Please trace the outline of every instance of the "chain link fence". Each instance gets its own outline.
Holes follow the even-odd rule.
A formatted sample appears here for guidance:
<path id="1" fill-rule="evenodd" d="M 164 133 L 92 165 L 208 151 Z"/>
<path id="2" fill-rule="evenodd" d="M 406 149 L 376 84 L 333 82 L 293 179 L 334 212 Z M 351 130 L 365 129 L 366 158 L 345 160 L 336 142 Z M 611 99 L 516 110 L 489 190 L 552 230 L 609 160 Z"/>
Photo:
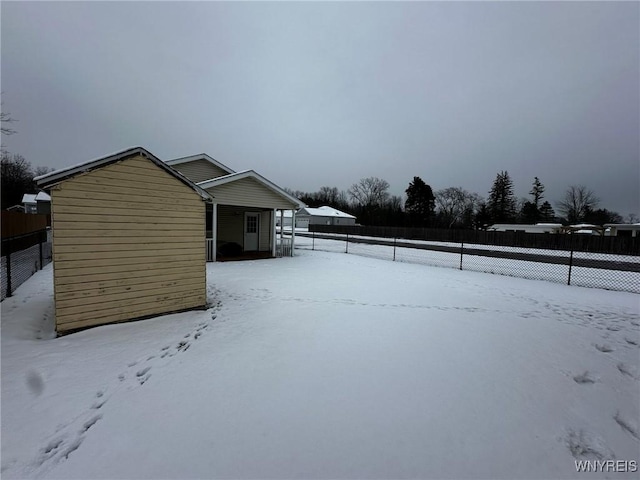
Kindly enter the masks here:
<path id="1" fill-rule="evenodd" d="M 346 234 L 308 233 L 296 232 L 295 248 L 302 249 L 351 254 L 387 260 L 474 271 L 561 283 L 579 286 L 640 293 L 640 256 L 563 250 L 458 243 L 357 236 Z"/>
<path id="2" fill-rule="evenodd" d="M 10 297 L 16 289 L 37 271 L 52 261 L 52 252 L 50 231 L 46 230 L 34 232 L 2 239 L 0 266 L 0 300 Z"/>

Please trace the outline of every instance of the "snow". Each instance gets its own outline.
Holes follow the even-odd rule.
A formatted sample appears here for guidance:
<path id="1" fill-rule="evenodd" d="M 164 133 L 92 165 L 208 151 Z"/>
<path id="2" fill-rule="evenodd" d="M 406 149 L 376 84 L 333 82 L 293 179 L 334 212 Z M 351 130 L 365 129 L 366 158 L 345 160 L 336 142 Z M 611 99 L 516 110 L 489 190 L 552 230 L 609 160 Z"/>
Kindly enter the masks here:
<path id="1" fill-rule="evenodd" d="M 52 265 L 35 274 L 2 303 L 2 478 L 601 478 L 602 474 L 576 473 L 576 459 L 638 461 L 640 402 L 640 305 L 638 295 L 332 253 L 304 251 L 294 258 L 207 264 L 209 309 L 96 328 L 53 339 Z M 637 471 L 613 474 L 617 478 L 637 478 Z"/>
<path id="2" fill-rule="evenodd" d="M 23 194 L 22 203 L 33 204 L 37 203 L 36 202 L 36 194 Z"/>
<path id="3" fill-rule="evenodd" d="M 355 218 L 355 216 L 349 214 L 328 206 L 320 206 L 322 207 L 313 208 L 307 207 L 302 209 L 297 215 L 305 215 L 326 217 Z"/>
<path id="4" fill-rule="evenodd" d="M 85 167 L 88 167 L 95 162 L 111 157 L 119 155 L 133 149 L 144 148 L 140 146 L 132 146 L 127 148 L 126 148 L 115 151 L 109 154 L 94 158 L 90 160 L 81 162 L 38 176 L 34 177 L 33 181 L 38 182 L 45 179 L 50 177 L 57 176 L 63 173 L 77 169 L 81 169 Z"/>
<path id="5" fill-rule="evenodd" d="M 563 257 L 568 260 L 570 255 L 569 251 L 476 244 L 464 244 L 462 269 L 539 280 L 544 280 L 567 284 L 569 269 L 568 265 L 510 259 L 495 258 L 467 254 L 470 249 L 535 255 L 549 257 Z M 348 253 L 375 258 L 400 262 L 417 263 L 425 265 L 461 269 L 459 249 L 456 253 L 394 246 L 394 239 L 377 237 L 349 235 Z M 640 272 L 599 268 L 590 268 L 574 265 L 571 270 L 571 285 L 640 293 Z M 295 244 L 297 249 L 318 250 L 338 253 L 347 251 L 346 236 L 342 234 L 308 233 L 297 228 Z M 574 259 L 595 260 L 609 262 L 613 264 L 621 262 L 640 264 L 640 257 L 628 255 L 606 254 L 587 252 L 573 252 Z M 436 248 L 442 246 L 460 249 L 461 243 L 397 239 L 398 244 L 430 245 Z M 387 242 L 386 246 L 354 242 L 359 239 L 380 242 Z"/>
<path id="6" fill-rule="evenodd" d="M 49 202 L 51 201 L 51 197 L 45 192 L 39 192 L 35 197 L 35 201 L 42 201 Z"/>

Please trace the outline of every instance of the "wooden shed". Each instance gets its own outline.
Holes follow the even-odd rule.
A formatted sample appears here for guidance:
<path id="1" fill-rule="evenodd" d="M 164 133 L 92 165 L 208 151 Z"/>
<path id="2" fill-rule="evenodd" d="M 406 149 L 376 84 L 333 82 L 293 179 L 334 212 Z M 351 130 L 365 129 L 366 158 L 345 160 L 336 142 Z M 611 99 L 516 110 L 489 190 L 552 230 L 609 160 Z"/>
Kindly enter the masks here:
<path id="1" fill-rule="evenodd" d="M 212 196 L 143 148 L 135 147 L 121 152 L 37 177 L 36 182 L 42 188 L 50 192 L 52 216 L 55 313 L 56 332 L 64 333 L 87 327 L 206 307 L 205 211 Z"/>

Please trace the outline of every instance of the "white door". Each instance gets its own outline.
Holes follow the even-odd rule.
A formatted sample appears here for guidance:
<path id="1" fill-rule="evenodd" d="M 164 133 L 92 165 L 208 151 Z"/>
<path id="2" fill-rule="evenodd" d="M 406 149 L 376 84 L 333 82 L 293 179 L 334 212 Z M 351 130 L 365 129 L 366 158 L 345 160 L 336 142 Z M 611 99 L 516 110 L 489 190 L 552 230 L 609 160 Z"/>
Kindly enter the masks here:
<path id="1" fill-rule="evenodd" d="M 244 251 L 257 251 L 259 244 L 259 223 L 260 215 L 257 213 L 251 213 L 245 212 L 244 233 Z"/>

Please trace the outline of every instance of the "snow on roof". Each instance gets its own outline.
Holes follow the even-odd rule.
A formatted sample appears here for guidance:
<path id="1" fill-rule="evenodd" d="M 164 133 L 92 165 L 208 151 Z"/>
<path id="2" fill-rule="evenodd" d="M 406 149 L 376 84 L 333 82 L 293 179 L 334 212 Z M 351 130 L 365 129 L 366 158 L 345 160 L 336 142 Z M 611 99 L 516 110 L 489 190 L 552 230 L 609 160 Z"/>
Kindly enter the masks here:
<path id="1" fill-rule="evenodd" d="M 576 225 L 571 225 L 568 227 L 573 228 L 591 229 L 596 228 L 601 228 L 600 226 L 592 224 L 574 224 Z"/>
<path id="2" fill-rule="evenodd" d="M 355 219 L 356 217 L 347 213 L 343 212 L 332 207 L 326 206 L 323 206 L 315 208 L 303 208 L 298 214 L 307 214 L 311 216 L 335 217 L 346 218 L 351 218 Z"/>
<path id="3" fill-rule="evenodd" d="M 22 199 L 22 203 L 36 204 L 36 194 L 24 194 Z"/>
<path id="4" fill-rule="evenodd" d="M 39 192 L 35 197 L 35 201 L 46 201 L 50 202 L 51 201 L 51 197 L 45 192 Z"/>

